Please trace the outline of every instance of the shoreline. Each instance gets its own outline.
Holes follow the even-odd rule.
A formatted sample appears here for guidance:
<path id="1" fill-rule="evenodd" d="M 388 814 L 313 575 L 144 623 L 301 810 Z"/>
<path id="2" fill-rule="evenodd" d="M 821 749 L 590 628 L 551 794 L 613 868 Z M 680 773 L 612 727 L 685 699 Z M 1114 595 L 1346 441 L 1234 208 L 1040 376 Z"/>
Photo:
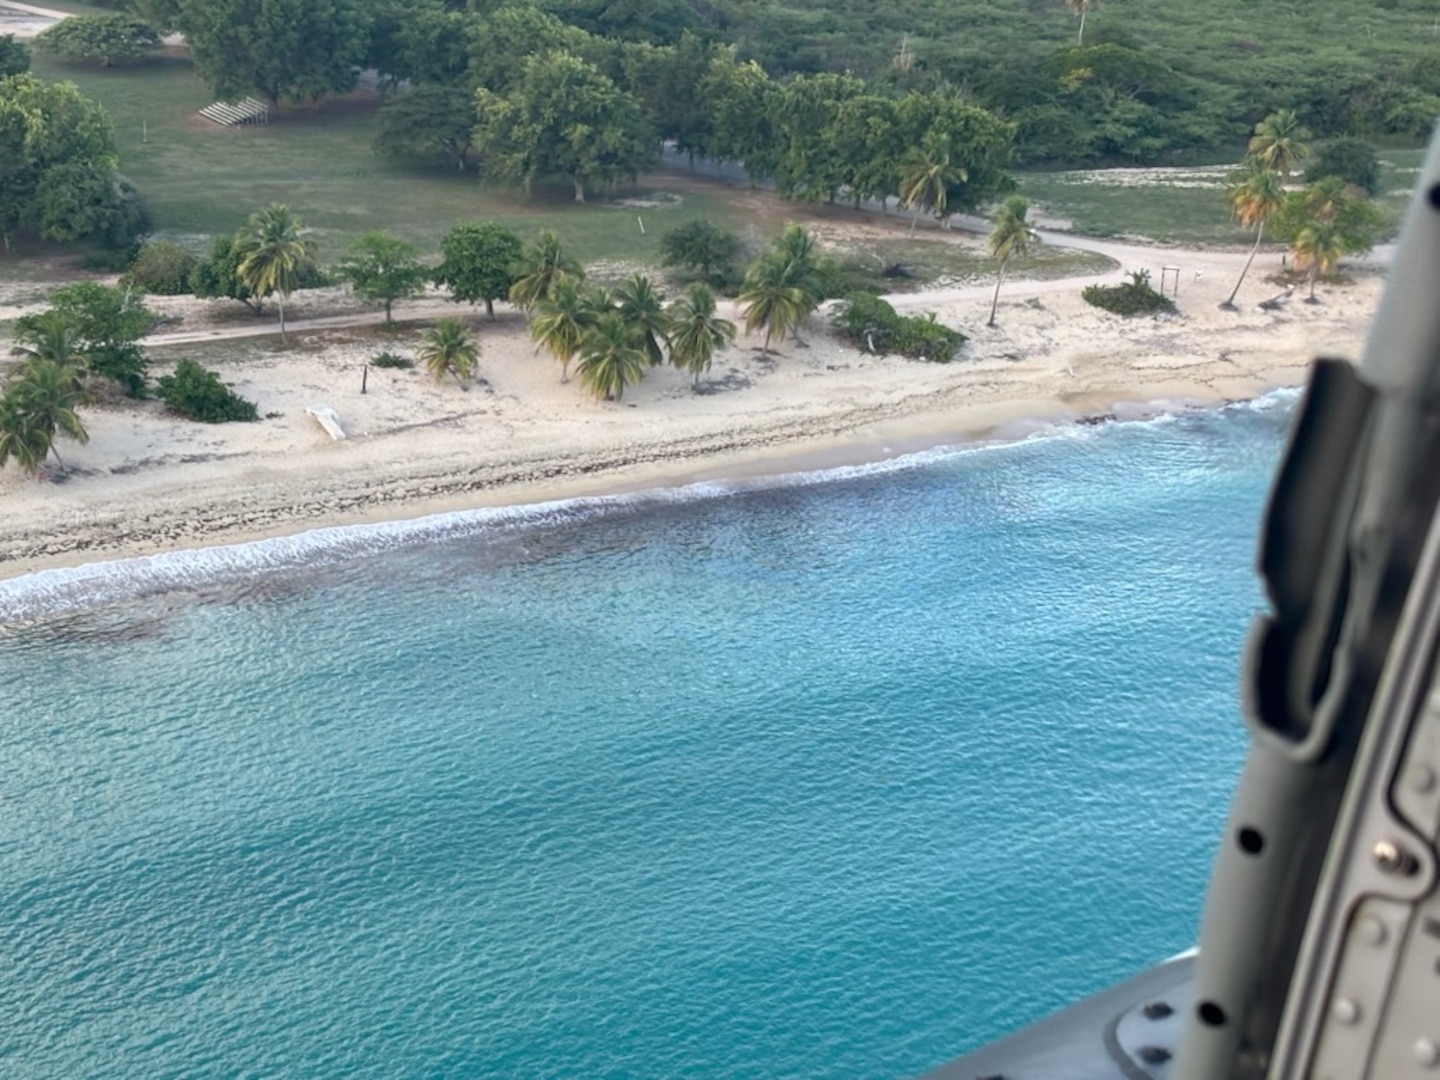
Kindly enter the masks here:
<path id="1" fill-rule="evenodd" d="M 156 361 L 162 365 L 188 355 L 216 369 L 270 418 L 255 424 L 205 425 L 166 416 L 156 401 L 87 408 L 88 445 L 63 442 L 64 482 L 29 482 L 13 465 L 0 472 L 0 581 L 47 569 L 291 536 L 319 528 L 412 520 L 442 513 L 751 480 L 863 465 L 946 446 L 1011 441 L 1060 425 L 1225 405 L 1303 383 L 1315 355 L 1358 356 L 1383 283 L 1375 274 L 1326 291 L 1324 305 L 1232 313 L 1216 310 L 1230 282 L 1208 279 L 1189 291 L 1178 315 L 1127 320 L 1099 311 L 1046 282 L 1017 286 L 1001 305 L 997 327 L 982 324 L 990 293 L 935 304 L 937 318 L 970 332 L 965 351 L 953 364 L 930 364 L 860 352 L 817 324 L 803 346 L 786 341 L 777 355 L 761 354 L 752 338 L 724 351 L 698 390 L 685 372 L 656 367 L 619 402 L 596 402 L 533 345 L 520 316 L 471 320 L 483 347 L 479 379 L 468 393 L 413 370 L 370 370 L 366 392 L 361 373 L 378 348 L 406 347 L 402 335 L 351 329 L 314 332 L 282 348 L 255 340 L 175 346 Z M 305 412 L 320 403 L 336 410 L 349 437 L 336 443 Z M 214 309 L 185 307 L 177 312 L 187 322 Z"/>
<path id="2" fill-rule="evenodd" d="M 132 528 L 122 541 L 110 542 L 94 532 L 73 537 L 65 551 L 0 559 L 0 586 L 16 584 L 45 571 L 108 566 L 154 556 L 195 553 L 371 526 L 412 526 L 407 535 L 417 542 L 427 522 L 446 532 L 439 518 L 504 510 L 522 511 L 677 492 L 709 485 L 744 491 L 784 486 L 787 481 L 825 482 L 866 469 L 934 453 L 1009 446 L 1034 438 L 1062 435 L 1065 429 L 1149 421 L 1163 416 L 1224 409 L 1304 384 L 1288 378 L 1244 397 L 1190 396 L 1113 401 L 1108 407 L 1078 412 L 1061 403 L 1027 402 L 985 411 L 984 422 L 967 424 L 953 413 L 909 417 L 910 424 L 879 424 L 887 431 L 861 430 L 850 435 L 753 444 L 665 459 L 664 446 L 644 448 L 646 460 L 634 460 L 591 471 L 581 478 L 492 480 L 471 486 L 461 481 L 450 491 L 350 493 L 341 499 L 359 499 L 367 505 L 347 510 L 298 507 L 288 517 L 279 506 L 265 523 L 227 522 L 233 515 L 191 518 L 185 527 L 174 521 L 159 522 L 150 530 Z M 182 527 L 185 535 L 181 543 L 168 542 Z M 420 487 L 439 486 L 433 479 Z"/>

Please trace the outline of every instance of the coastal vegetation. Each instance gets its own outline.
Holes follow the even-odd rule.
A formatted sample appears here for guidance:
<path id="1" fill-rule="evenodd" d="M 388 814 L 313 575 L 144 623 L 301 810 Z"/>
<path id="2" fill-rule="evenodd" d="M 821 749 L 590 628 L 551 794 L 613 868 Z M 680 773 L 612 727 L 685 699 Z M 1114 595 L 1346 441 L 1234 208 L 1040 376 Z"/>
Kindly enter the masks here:
<path id="1" fill-rule="evenodd" d="M 1082 289 L 1082 297 L 1088 303 L 1111 313 L 1126 316 L 1165 314 L 1174 313 L 1176 309 L 1174 302 L 1153 288 L 1148 271 L 1132 271 L 1127 281 L 1113 286 L 1091 285 Z"/>
<path id="2" fill-rule="evenodd" d="M 874 294 L 858 293 L 848 297 L 836 307 L 833 323 L 846 338 L 864 351 L 879 355 L 895 353 L 911 358 L 946 364 L 954 359 L 967 339 L 962 332 L 939 323 L 933 313 L 922 316 L 900 316 L 888 301 Z"/>
<path id="3" fill-rule="evenodd" d="M 235 393 L 231 386 L 222 381 L 218 372 L 208 369 L 191 359 L 181 359 L 173 372 L 157 379 L 156 396 L 173 412 L 188 419 L 206 423 L 249 422 L 259 419 L 256 405 Z"/>

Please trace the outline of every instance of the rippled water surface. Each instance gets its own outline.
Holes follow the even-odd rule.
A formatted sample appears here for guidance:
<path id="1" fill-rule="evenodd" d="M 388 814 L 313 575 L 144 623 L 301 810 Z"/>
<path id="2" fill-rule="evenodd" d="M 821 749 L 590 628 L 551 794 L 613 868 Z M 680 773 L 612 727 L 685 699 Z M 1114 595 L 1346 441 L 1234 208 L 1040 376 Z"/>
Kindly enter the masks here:
<path id="1" fill-rule="evenodd" d="M 383 530 L 51 575 L 0 587 L 0 1074 L 9 1077 L 904 1077 L 1191 944 L 1209 859 L 1244 745 L 1235 709 L 1237 649 L 1259 595 L 1250 570 L 1259 508 L 1287 415 L 1274 406 L 1092 429 L 829 480 L 704 497 L 596 502 Z"/>

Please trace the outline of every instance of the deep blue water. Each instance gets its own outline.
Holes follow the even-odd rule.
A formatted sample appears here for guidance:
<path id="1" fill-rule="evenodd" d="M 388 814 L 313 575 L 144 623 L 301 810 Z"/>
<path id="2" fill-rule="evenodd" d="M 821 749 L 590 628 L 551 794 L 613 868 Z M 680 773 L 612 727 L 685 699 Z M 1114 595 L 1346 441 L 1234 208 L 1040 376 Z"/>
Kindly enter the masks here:
<path id="1" fill-rule="evenodd" d="M 447 521 L 407 547 L 394 528 L 41 577 L 0 590 L 0 1076 L 31 1077 L 905 1077 L 1192 944 L 1210 858 L 1245 744 L 1236 709 L 1237 658 L 1246 622 L 1261 600 L 1251 569 L 1258 514 L 1288 412 L 1276 405 L 1089 429 L 818 482 L 695 498 L 629 499 Z"/>

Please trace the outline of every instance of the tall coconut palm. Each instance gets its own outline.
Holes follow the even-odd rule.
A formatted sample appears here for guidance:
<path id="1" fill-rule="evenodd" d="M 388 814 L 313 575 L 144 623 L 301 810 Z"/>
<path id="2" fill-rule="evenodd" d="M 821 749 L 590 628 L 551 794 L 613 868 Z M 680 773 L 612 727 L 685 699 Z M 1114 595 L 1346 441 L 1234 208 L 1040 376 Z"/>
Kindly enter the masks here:
<path id="1" fill-rule="evenodd" d="M 752 265 L 746 275 L 743 287 L 737 298 L 744 307 L 743 313 L 747 334 L 762 328 L 766 332 L 762 354 L 768 355 L 772 341 L 796 330 L 817 304 L 801 279 L 794 265 L 783 262 L 772 255 L 761 259 Z"/>
<path id="2" fill-rule="evenodd" d="M 443 380 L 446 374 L 453 374 L 462 389 L 467 389 L 479 354 L 479 348 L 460 322 L 455 319 L 443 319 L 424 334 L 417 356 L 437 382 Z"/>
<path id="3" fill-rule="evenodd" d="M 1034 236 L 1027 220 L 1028 200 L 1021 196 L 1011 196 L 1001 207 L 994 220 L 994 227 L 988 238 L 991 254 L 1001 262 L 988 325 L 994 327 L 1000 289 L 1008 263 L 1014 256 L 1024 257 Z"/>
<path id="4" fill-rule="evenodd" d="M 640 382 L 647 368 L 647 359 L 643 350 L 635 345 L 631 331 L 618 311 L 610 310 L 602 313 L 586 335 L 581 348 L 581 359 L 577 369 L 582 382 L 598 398 L 620 401 L 626 386 Z"/>
<path id="5" fill-rule="evenodd" d="M 1338 263 L 1345 250 L 1343 238 L 1337 224 L 1332 221 L 1315 221 L 1300 229 L 1292 243 L 1292 253 L 1296 267 L 1300 269 L 1309 269 L 1310 292 L 1306 302 L 1314 304 L 1319 302 L 1314 292 L 1319 275 L 1331 272 Z"/>
<path id="6" fill-rule="evenodd" d="M 301 270 L 314 259 L 315 248 L 312 242 L 304 238 L 302 224 L 285 205 L 276 203 L 251 215 L 248 225 L 238 233 L 236 245 L 240 253 L 236 274 L 252 295 L 263 296 L 272 291 L 277 296 L 281 337 L 285 340 L 285 300 L 297 286 Z"/>
<path id="7" fill-rule="evenodd" d="M 583 280 L 585 273 L 581 263 L 565 254 L 558 237 L 552 230 L 544 229 L 536 242 L 525 245 L 517 271 L 517 278 L 509 292 L 510 301 L 528 312 L 541 300 L 551 296 L 558 282 L 566 277 Z"/>
<path id="8" fill-rule="evenodd" d="M 623 320 L 629 328 L 637 345 L 645 354 L 652 368 L 665 362 L 664 348 L 669 344 L 667 333 L 670 324 L 664 310 L 664 296 L 657 292 L 649 278 L 636 273 L 615 291 L 613 299 Z"/>
<path id="9" fill-rule="evenodd" d="M 920 212 L 923 209 L 943 219 L 946 214 L 949 187 L 955 183 L 962 183 L 969 179 L 965 168 L 952 162 L 949 141 L 942 139 L 939 143 L 910 151 L 902 162 L 899 193 L 902 204 L 913 211 L 910 235 L 914 236 Z"/>
<path id="10" fill-rule="evenodd" d="M 1292 173 L 1309 155 L 1309 148 L 1305 141 L 1310 137 L 1309 131 L 1302 126 L 1293 110 L 1277 110 L 1258 123 L 1248 145 L 1249 154 L 1280 175 L 1282 182 L 1288 182 Z"/>
<path id="11" fill-rule="evenodd" d="M 691 372 L 697 386 L 701 374 L 709 372 L 715 352 L 734 340 L 736 333 L 735 323 L 716 316 L 716 303 L 713 291 L 706 284 L 697 282 L 669 307 L 671 362 L 677 367 Z"/>
<path id="12" fill-rule="evenodd" d="M 1229 310 L 1236 310 L 1235 299 L 1262 242 L 1266 223 L 1283 206 L 1285 195 L 1281 174 L 1255 155 L 1246 159 L 1243 172 L 1234 179 L 1226 191 L 1234 217 L 1243 227 L 1256 229 L 1256 239 L 1232 293 L 1219 307 Z"/>
<path id="13" fill-rule="evenodd" d="M 20 443 L 27 443 L 35 450 L 44 442 L 44 452 L 40 453 L 40 461 L 50 452 L 64 464 L 53 444 L 56 433 L 64 434 L 82 444 L 88 443 L 88 434 L 75 410 L 86 398 L 80 369 L 51 359 L 30 359 L 25 361 L 18 376 L 10 381 L 5 394 L 6 424 L 14 428 Z"/>
<path id="14" fill-rule="evenodd" d="M 538 347 L 543 347 L 562 364 L 562 384 L 568 381 L 568 366 L 580 349 L 586 333 L 595 323 L 600 312 L 577 279 L 567 276 L 557 280 L 550 296 L 537 302 L 533 309 L 529 330 Z"/>
<path id="15" fill-rule="evenodd" d="M 1083 34 L 1086 14 L 1090 11 L 1097 9 L 1099 5 L 1099 0 L 1065 0 L 1066 6 L 1078 15 L 1080 20 L 1077 41 L 1077 47 L 1083 47 Z"/>

